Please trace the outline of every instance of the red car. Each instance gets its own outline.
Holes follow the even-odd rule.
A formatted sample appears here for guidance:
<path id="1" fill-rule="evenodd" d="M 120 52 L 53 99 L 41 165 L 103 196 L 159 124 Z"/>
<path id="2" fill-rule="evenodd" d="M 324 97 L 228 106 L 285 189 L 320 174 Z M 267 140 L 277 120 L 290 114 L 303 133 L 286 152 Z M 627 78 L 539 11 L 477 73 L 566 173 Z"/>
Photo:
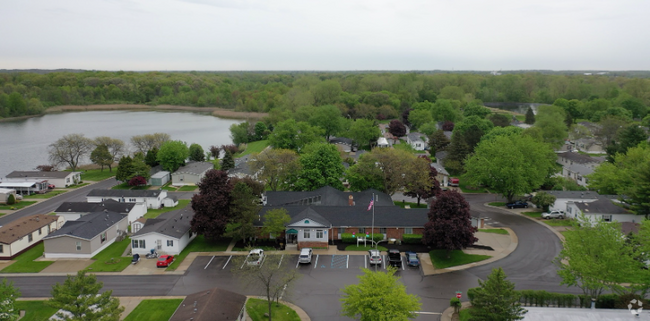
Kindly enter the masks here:
<path id="1" fill-rule="evenodd" d="M 48 189 L 54 189 L 55 187 L 55 185 L 53 184 L 49 184 L 48 187 Z"/>
<path id="2" fill-rule="evenodd" d="M 157 267 L 168 267 L 174 260 L 174 256 L 170 255 L 161 255 L 158 259 L 157 263 Z"/>

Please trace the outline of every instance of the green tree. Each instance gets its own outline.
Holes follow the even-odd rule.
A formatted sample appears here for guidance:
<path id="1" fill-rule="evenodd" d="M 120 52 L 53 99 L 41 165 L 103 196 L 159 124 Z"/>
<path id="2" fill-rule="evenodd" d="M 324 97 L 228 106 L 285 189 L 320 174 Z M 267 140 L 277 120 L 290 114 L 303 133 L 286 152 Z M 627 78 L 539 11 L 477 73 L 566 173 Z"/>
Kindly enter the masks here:
<path id="1" fill-rule="evenodd" d="M 557 148 L 564 144 L 565 140 L 568 136 L 568 132 L 567 127 L 564 122 L 566 115 L 563 109 L 557 106 L 539 106 L 536 117 L 535 126 L 541 130 L 543 141 L 551 145 L 552 147 Z"/>
<path id="2" fill-rule="evenodd" d="M 21 294 L 19 290 L 13 286 L 13 282 L 8 281 L 5 277 L 0 285 L 0 321 L 16 321 L 19 317 L 19 312 L 15 308 L 15 301 Z"/>
<path id="3" fill-rule="evenodd" d="M 553 195 L 549 194 L 545 192 L 539 192 L 532 198 L 531 202 L 537 206 L 538 207 L 542 207 L 543 211 L 547 212 L 549 211 L 549 207 L 555 203 L 556 199 L 557 198 Z"/>
<path id="4" fill-rule="evenodd" d="M 104 284 L 97 281 L 95 274 L 86 274 L 86 270 L 80 270 L 76 276 L 69 275 L 62 285 L 58 283 L 54 285 L 51 292 L 52 298 L 46 303 L 50 306 L 70 313 L 70 315 L 59 312 L 55 314 L 62 320 L 68 320 L 83 321 L 87 320 L 108 321 L 118 321 L 125 308 L 120 306 L 119 299 L 111 297 L 112 289 L 99 294 Z"/>
<path id="5" fill-rule="evenodd" d="M 256 232 L 256 228 L 253 224 L 260 208 L 258 204 L 259 202 L 259 198 L 247 184 L 242 181 L 235 184 L 231 194 L 231 200 L 230 209 L 232 216 L 232 220 L 226 227 L 226 236 L 234 238 L 236 241 L 249 239 L 255 236 Z"/>
<path id="6" fill-rule="evenodd" d="M 158 149 L 155 147 L 154 147 L 148 151 L 147 152 L 145 158 L 145 162 L 148 166 L 153 167 L 157 166 L 159 165 L 159 161 L 157 159 Z"/>
<path id="7" fill-rule="evenodd" d="M 134 156 L 131 166 L 132 172 L 129 178 L 130 179 L 136 176 L 140 176 L 146 179 L 149 179 L 151 175 L 150 176 L 151 167 L 147 165 L 145 161 L 145 157 L 143 153 L 137 152 Z"/>
<path id="8" fill-rule="evenodd" d="M 108 150 L 112 157 L 113 162 L 117 161 L 125 152 L 125 144 L 122 140 L 109 137 L 105 136 L 95 137 L 94 142 L 96 146 L 105 145 L 108 149 Z"/>
<path id="9" fill-rule="evenodd" d="M 301 169 L 295 184 L 295 190 L 303 191 L 310 191 L 328 185 L 340 190 L 344 190 L 341 180 L 345 169 L 342 164 L 342 160 L 338 150 L 334 145 L 327 143 L 313 143 L 306 146 L 299 160 L 301 165 Z"/>
<path id="10" fill-rule="evenodd" d="M 238 145 L 249 142 L 249 137 L 252 135 L 249 132 L 250 124 L 247 122 L 243 122 L 238 124 L 233 124 L 229 127 L 231 133 L 230 137 L 235 145 Z"/>
<path id="11" fill-rule="evenodd" d="M 434 120 L 439 122 L 442 121 L 447 121 L 456 122 L 458 121 L 463 117 L 459 109 L 455 108 L 451 101 L 446 99 L 438 99 L 433 106 L 431 110 L 431 114 Z"/>
<path id="12" fill-rule="evenodd" d="M 372 144 L 376 142 L 381 135 L 381 131 L 375 124 L 373 120 L 363 119 L 356 119 L 351 125 L 347 134 L 347 137 L 353 139 L 360 148 L 368 147 Z"/>
<path id="13" fill-rule="evenodd" d="M 326 80 L 319 83 L 311 89 L 315 105 L 319 106 L 329 104 L 333 104 L 338 102 L 339 97 L 342 92 L 341 86 L 338 81 L 332 80 Z"/>
<path id="14" fill-rule="evenodd" d="M 257 177 L 266 184 L 271 191 L 284 190 L 288 190 L 295 180 L 295 176 L 300 170 L 299 156 L 295 151 L 287 149 L 275 149 L 267 149 L 257 154 L 251 155 L 248 164 L 253 172 L 257 173 Z"/>
<path id="15" fill-rule="evenodd" d="M 293 119 L 288 119 L 281 122 L 276 125 L 273 131 L 269 136 L 269 143 L 275 148 L 289 149 L 299 151 L 306 145 L 313 142 L 322 141 L 322 132 L 320 128 L 312 126 L 305 122 L 297 122 Z"/>
<path id="16" fill-rule="evenodd" d="M 190 145 L 189 150 L 189 159 L 192 161 L 202 162 L 205 161 L 205 153 L 201 145 L 194 143 Z"/>
<path id="17" fill-rule="evenodd" d="M 408 120 L 411 124 L 414 129 L 418 129 L 421 126 L 427 123 L 433 122 L 434 120 L 433 115 L 432 117 L 431 111 L 424 109 L 414 109 L 409 113 Z"/>
<path id="18" fill-rule="evenodd" d="M 472 302 L 471 300 L 472 308 L 470 311 L 471 319 L 481 321 L 502 321 L 521 320 L 527 311 L 521 305 L 519 301 L 520 295 L 515 289 L 515 284 L 507 280 L 503 270 L 500 266 L 498 269 L 493 269 L 492 272 L 485 281 L 478 280 L 479 286 L 476 290 Z"/>
<path id="19" fill-rule="evenodd" d="M 162 166 L 165 170 L 170 172 L 174 172 L 185 163 L 189 155 L 189 151 L 188 147 L 186 143 L 181 141 L 167 141 L 162 144 L 157 154 L 157 159 Z"/>
<path id="20" fill-rule="evenodd" d="M 535 122 L 535 115 L 531 107 L 529 107 L 525 115 L 525 122 L 526 124 L 533 125 Z"/>
<path id="21" fill-rule="evenodd" d="M 650 162 L 644 164 L 636 174 L 635 177 L 635 182 L 629 194 L 629 199 L 627 202 L 631 204 L 631 208 L 637 215 L 644 215 L 646 219 L 650 218 Z"/>
<path id="22" fill-rule="evenodd" d="M 407 151 L 397 149 L 381 148 L 375 148 L 369 153 L 364 154 L 359 160 L 357 164 L 353 165 L 348 171 L 348 178 L 351 190 L 363 190 L 369 188 L 375 188 L 384 192 L 390 195 L 394 194 L 406 185 L 408 167 L 414 163 L 416 157 L 411 153 Z M 428 173 L 425 173 L 422 179 L 426 178 Z"/>
<path id="23" fill-rule="evenodd" d="M 20 116 L 25 114 L 26 112 L 26 103 L 21 94 L 17 92 L 12 92 L 14 93 L 9 94 L 7 104 L 8 104 L 10 116 Z"/>
<path id="24" fill-rule="evenodd" d="M 362 321 L 390 321 L 416 319 L 415 311 L 419 311 L 421 305 L 419 297 L 407 293 L 406 286 L 399 281 L 399 277 L 394 276 L 396 270 L 390 266 L 386 272 L 379 271 L 375 273 L 368 269 L 362 269 L 363 275 L 358 276 L 360 282 L 356 284 L 347 285 L 343 290 L 342 307 L 342 315 Z"/>
<path id="25" fill-rule="evenodd" d="M 429 141 L 429 145 L 431 149 L 431 154 L 435 156 L 435 153 L 440 151 L 444 151 L 450 143 L 450 140 L 445 136 L 444 131 L 440 129 L 440 130 L 435 131 L 433 134 L 428 137 Z"/>
<path id="26" fill-rule="evenodd" d="M 91 152 L 90 156 L 90 160 L 95 164 L 101 166 L 101 171 L 103 171 L 104 166 L 108 166 L 109 169 L 112 173 L 112 165 L 114 160 L 108 149 L 107 145 L 99 145 Z"/>
<path id="27" fill-rule="evenodd" d="M 280 236 L 286 229 L 286 225 L 291 222 L 291 218 L 287 212 L 284 208 L 268 210 L 264 215 L 264 220 L 261 235 L 268 236 L 272 235 L 276 237 Z"/>
<path id="28" fill-rule="evenodd" d="M 330 105 L 327 105 L 316 108 L 314 113 L 309 119 L 309 123 L 313 126 L 319 127 L 323 130 L 325 139 L 329 139 L 330 136 L 338 134 L 342 127 L 342 119 L 340 110 L 336 106 Z"/>
<path id="29" fill-rule="evenodd" d="M 490 139 L 482 140 L 476 148 L 474 154 L 470 156 L 465 165 L 466 174 L 462 178 L 474 186 L 482 184 L 501 194 L 511 202 L 515 195 L 529 193 L 538 188 L 543 184 L 546 178 L 555 172 L 555 161 L 557 156 L 547 144 L 541 143 L 528 136 L 522 135 L 499 135 Z"/>
<path id="30" fill-rule="evenodd" d="M 488 119 L 493 123 L 495 127 L 505 127 L 510 126 L 510 117 L 504 114 L 503 114 L 496 113 L 489 116 Z"/>
<path id="31" fill-rule="evenodd" d="M 644 166 L 650 162 L 650 146 L 647 144 L 639 144 L 641 145 L 629 149 L 626 154 L 619 154 L 615 155 L 615 162 L 605 162 L 596 168 L 592 174 L 587 175 L 590 189 L 595 190 L 602 194 L 628 195 L 632 193 L 636 185 L 639 185 L 639 178 Z"/>
<path id="32" fill-rule="evenodd" d="M 16 202 L 16 198 L 12 192 L 7 198 L 6 203 L 6 205 L 14 205 Z"/>
<path id="33" fill-rule="evenodd" d="M 134 171 L 133 168 L 133 159 L 129 156 L 123 156 L 118 163 L 118 165 L 116 173 L 116 180 L 124 182 L 129 181 L 132 176 Z"/>
<path id="34" fill-rule="evenodd" d="M 481 139 L 481 137 L 491 131 L 494 127 L 491 121 L 486 119 L 482 119 L 477 116 L 470 116 L 455 124 L 450 145 L 445 149 L 448 151 L 448 155 L 444 162 L 445 167 L 447 167 L 455 171 L 460 172 L 464 172 L 464 166 L 467 156 L 473 152 L 475 147 Z"/>
<path id="35" fill-rule="evenodd" d="M 479 100 L 475 100 L 471 102 L 463 109 L 463 115 L 466 117 L 473 116 L 477 116 L 480 118 L 484 118 L 491 113 L 490 109 L 487 108 L 483 106 L 483 103 Z"/>
<path id="36" fill-rule="evenodd" d="M 617 137 L 617 141 L 614 148 L 607 150 L 608 154 L 609 161 L 614 161 L 614 153 L 620 153 L 624 154 L 627 153 L 628 149 L 632 147 L 636 147 L 639 143 L 647 141 L 649 135 L 639 125 L 632 124 L 623 128 L 618 132 Z"/>
<path id="37" fill-rule="evenodd" d="M 635 261 L 632 255 L 632 247 L 620 230 L 619 224 L 590 219 L 581 213 L 573 223 L 570 233 L 566 233 L 562 250 L 554 262 L 559 267 L 558 274 L 562 279 L 561 284 L 579 287 L 585 295 L 597 300 L 604 290 L 615 290 L 620 288 L 620 283 L 628 282 L 635 272 L 641 269 L 641 262 Z"/>
<path id="38" fill-rule="evenodd" d="M 235 167 L 235 164 L 233 156 L 231 152 L 226 150 L 223 158 L 221 162 L 221 170 L 227 171 Z"/>
<path id="39" fill-rule="evenodd" d="M 257 122 L 254 127 L 255 135 L 255 140 L 257 141 L 266 139 L 269 133 L 268 128 L 264 122 Z"/>

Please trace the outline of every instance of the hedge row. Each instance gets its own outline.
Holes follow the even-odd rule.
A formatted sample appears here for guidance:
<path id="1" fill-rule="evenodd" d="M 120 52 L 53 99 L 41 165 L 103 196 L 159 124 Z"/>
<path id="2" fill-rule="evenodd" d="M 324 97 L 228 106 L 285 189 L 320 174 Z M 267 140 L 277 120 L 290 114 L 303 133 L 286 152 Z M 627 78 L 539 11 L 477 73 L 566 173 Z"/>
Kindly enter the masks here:
<path id="1" fill-rule="evenodd" d="M 542 290 L 525 290 L 521 291 L 517 291 L 521 294 L 520 303 L 525 306 L 547 307 L 551 306 L 556 307 L 569 307 L 590 308 L 591 304 L 591 298 L 586 295 L 579 295 L 556 293 L 549 292 Z M 596 308 L 607 309 L 626 309 L 629 302 L 633 299 L 644 299 L 640 296 L 631 294 L 624 295 L 608 294 L 604 294 L 599 296 L 596 302 Z M 471 288 L 466 291 L 468 297 L 471 303 L 475 297 L 476 291 L 480 288 Z"/>
<path id="2" fill-rule="evenodd" d="M 352 233 L 342 233 L 341 236 L 341 241 L 344 243 L 356 244 L 357 242 L 357 237 L 363 237 L 366 235 L 362 233 L 357 233 L 354 237 Z M 383 240 L 384 238 L 383 234 L 377 233 L 375 233 L 373 239 L 376 242 Z M 369 236 L 368 241 L 370 238 Z"/>
<path id="3" fill-rule="evenodd" d="M 403 234 L 402 237 L 402 242 L 406 244 L 421 244 L 422 242 L 422 235 L 420 234 Z"/>

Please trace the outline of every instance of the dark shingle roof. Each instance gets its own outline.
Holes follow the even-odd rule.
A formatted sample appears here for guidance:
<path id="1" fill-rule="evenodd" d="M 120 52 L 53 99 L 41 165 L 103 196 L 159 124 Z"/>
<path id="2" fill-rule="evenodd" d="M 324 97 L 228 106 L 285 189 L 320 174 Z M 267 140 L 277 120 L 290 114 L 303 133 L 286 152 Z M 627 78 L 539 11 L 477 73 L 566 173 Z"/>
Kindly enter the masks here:
<path id="1" fill-rule="evenodd" d="M 195 213 L 189 205 L 183 208 L 161 214 L 157 219 L 148 219 L 142 229 L 132 235 L 137 236 L 152 233 L 158 233 L 177 238 L 181 237 L 191 229 L 191 221 Z"/>
<path id="2" fill-rule="evenodd" d="M 125 203 L 119 202 L 112 200 L 107 200 L 98 203 L 76 202 L 65 202 L 60 205 L 54 212 L 61 213 L 71 212 L 76 213 L 82 213 L 99 212 L 105 210 L 123 214 L 128 214 L 132 210 L 136 203 Z"/>
<path id="3" fill-rule="evenodd" d="M 1 227 L 0 228 L 0 243 L 10 244 L 27 235 L 39 229 L 40 228 L 58 220 L 59 216 L 51 215 L 38 214 L 16 219 Z"/>
<path id="4" fill-rule="evenodd" d="M 189 162 L 184 166 L 183 166 L 176 170 L 173 174 L 178 173 L 188 173 L 192 174 L 199 175 L 209 170 L 214 168 L 214 164 L 209 162 Z"/>
<path id="5" fill-rule="evenodd" d="M 564 198 L 575 199 L 615 199 L 618 197 L 615 195 L 601 195 L 594 191 L 562 191 L 547 190 L 539 192 L 545 192 L 556 197 L 556 199 Z"/>
<path id="6" fill-rule="evenodd" d="M 583 203 L 584 202 L 574 203 L 583 213 L 588 214 L 592 213 L 607 214 L 633 214 L 620 206 L 615 205 L 611 200 L 605 199 L 600 199 L 595 201 Z"/>
<path id="7" fill-rule="evenodd" d="M 149 197 L 147 198 L 157 197 L 161 194 L 161 190 L 123 190 L 101 189 L 94 189 L 88 193 L 87 196 L 108 197 Z"/>
<path id="8" fill-rule="evenodd" d="M 33 178 L 64 178 L 71 174 L 76 172 L 60 171 L 54 171 L 50 172 L 42 171 L 14 171 L 9 174 L 5 176 L 8 178 L 20 178 L 24 177 Z"/>
<path id="9" fill-rule="evenodd" d="M 330 186 L 325 186 L 313 191 L 294 192 L 292 191 L 266 191 L 267 201 L 266 206 L 293 205 L 338 206 L 349 206 L 349 196 L 352 196 L 356 206 L 366 206 L 369 204 L 373 194 L 374 193 L 377 200 L 374 205 L 378 207 L 387 206 L 394 206 L 394 205 L 389 195 L 373 189 L 369 189 L 361 192 L 346 192 L 340 191 Z"/>
<path id="10" fill-rule="evenodd" d="M 240 294 L 216 288 L 212 288 L 207 290 L 188 295 L 173 314 L 169 321 L 185 321 L 189 320 L 200 321 L 217 321 L 236 320 L 244 307 L 247 297 Z"/>
<path id="11" fill-rule="evenodd" d="M 340 143 L 338 144 L 343 144 L 351 146 L 355 143 L 354 142 L 352 139 L 345 137 L 333 137 L 329 139 L 329 141 L 330 143 L 335 144 Z"/>
<path id="12" fill-rule="evenodd" d="M 559 152 L 558 157 L 567 159 L 568 160 L 572 161 L 575 163 L 581 164 L 596 163 L 600 163 L 604 160 L 600 158 L 591 157 L 591 156 L 573 152 L 563 152 L 565 153 L 560 153 Z"/>
<path id="13" fill-rule="evenodd" d="M 127 219 L 127 216 L 118 213 L 107 211 L 101 211 L 87 214 L 74 221 L 67 221 L 62 228 L 52 233 L 44 238 L 45 239 L 53 238 L 63 236 L 70 236 L 90 240 L 97 236 L 102 232 L 121 221 Z"/>

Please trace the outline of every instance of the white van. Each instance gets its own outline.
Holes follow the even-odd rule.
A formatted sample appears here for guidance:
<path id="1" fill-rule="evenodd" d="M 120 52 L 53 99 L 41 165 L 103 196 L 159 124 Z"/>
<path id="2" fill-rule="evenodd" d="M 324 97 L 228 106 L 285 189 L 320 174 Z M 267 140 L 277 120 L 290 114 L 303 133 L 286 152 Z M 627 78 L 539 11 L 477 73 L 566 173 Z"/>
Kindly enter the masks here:
<path id="1" fill-rule="evenodd" d="M 302 248 L 299 257 L 299 263 L 311 263 L 312 257 L 312 249 L 310 248 Z"/>

